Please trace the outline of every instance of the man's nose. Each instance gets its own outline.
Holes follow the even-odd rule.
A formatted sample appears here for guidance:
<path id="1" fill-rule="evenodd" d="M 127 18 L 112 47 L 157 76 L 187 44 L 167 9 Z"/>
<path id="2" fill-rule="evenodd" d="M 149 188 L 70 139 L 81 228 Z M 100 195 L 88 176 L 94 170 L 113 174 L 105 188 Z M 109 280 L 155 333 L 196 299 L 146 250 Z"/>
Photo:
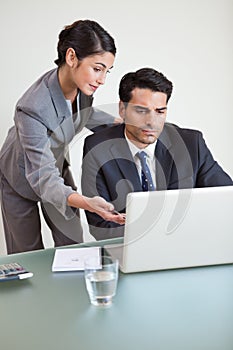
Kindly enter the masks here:
<path id="1" fill-rule="evenodd" d="M 153 124 L 155 122 L 156 118 L 156 112 L 154 111 L 150 111 L 150 113 L 147 113 L 146 118 L 146 123 L 149 124 Z"/>

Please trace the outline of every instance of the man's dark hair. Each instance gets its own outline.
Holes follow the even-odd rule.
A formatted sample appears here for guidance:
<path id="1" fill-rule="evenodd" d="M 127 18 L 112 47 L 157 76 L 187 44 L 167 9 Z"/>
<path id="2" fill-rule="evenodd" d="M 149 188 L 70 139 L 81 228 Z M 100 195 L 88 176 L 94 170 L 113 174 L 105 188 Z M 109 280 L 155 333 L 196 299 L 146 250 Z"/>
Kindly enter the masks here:
<path id="1" fill-rule="evenodd" d="M 151 68 L 143 68 L 136 71 L 137 72 L 132 72 L 125 74 L 122 78 L 120 82 L 119 90 L 119 94 L 120 100 L 126 103 L 130 101 L 132 97 L 132 91 L 136 88 L 149 89 L 155 92 L 164 92 L 167 96 L 167 102 L 171 95 L 173 87 L 172 83 L 161 73 Z"/>
<path id="2" fill-rule="evenodd" d="M 68 48 L 73 48 L 75 52 L 77 57 L 80 61 L 86 57 L 91 56 L 97 54 L 101 54 L 105 52 L 111 52 L 115 57 L 116 51 L 114 40 L 107 31 L 100 26 L 97 22 L 89 20 L 78 20 L 72 24 L 67 26 L 60 32 L 59 37 L 58 45 L 57 46 L 58 58 L 54 61 L 59 67 L 65 63 L 66 52 Z"/>

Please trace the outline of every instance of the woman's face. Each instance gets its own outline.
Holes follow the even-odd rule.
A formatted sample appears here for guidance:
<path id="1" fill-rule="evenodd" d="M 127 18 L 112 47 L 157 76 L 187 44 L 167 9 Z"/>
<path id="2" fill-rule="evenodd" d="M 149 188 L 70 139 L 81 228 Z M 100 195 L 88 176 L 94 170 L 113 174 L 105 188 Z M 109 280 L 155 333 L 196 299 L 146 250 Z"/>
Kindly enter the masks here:
<path id="1" fill-rule="evenodd" d="M 98 54 L 91 56 L 89 56 L 80 61 L 76 58 L 76 65 L 74 62 L 74 68 L 72 68 L 72 79 L 77 88 L 87 95 L 92 95 L 99 87 L 105 83 L 106 76 L 107 74 L 113 66 L 113 63 L 115 58 L 113 54 L 109 52 L 105 52 L 102 54 Z"/>

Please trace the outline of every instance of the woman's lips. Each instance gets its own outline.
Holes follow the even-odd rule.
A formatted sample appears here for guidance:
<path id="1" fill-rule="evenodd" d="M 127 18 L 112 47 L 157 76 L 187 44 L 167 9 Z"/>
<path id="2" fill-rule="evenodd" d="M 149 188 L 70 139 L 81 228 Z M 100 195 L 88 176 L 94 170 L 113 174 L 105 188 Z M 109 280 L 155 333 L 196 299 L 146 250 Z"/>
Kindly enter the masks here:
<path id="1" fill-rule="evenodd" d="M 98 87 L 99 86 L 95 86 L 90 84 L 89 85 L 93 91 L 96 91 Z"/>

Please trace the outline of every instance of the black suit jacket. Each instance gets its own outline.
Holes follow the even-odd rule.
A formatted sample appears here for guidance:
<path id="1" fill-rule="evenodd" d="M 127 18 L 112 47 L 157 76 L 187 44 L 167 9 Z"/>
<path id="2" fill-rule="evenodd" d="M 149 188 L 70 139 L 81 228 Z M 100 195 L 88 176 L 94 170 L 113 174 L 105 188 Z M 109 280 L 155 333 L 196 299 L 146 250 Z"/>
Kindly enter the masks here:
<path id="1" fill-rule="evenodd" d="M 90 197 L 98 195 L 112 203 L 117 211 L 125 212 L 126 198 L 128 193 L 142 190 L 139 175 L 127 143 L 124 136 L 124 123 L 123 124 L 107 128 L 86 138 L 84 146 L 82 173 L 82 188 L 83 194 Z M 156 190 L 216 186 L 233 185 L 231 178 L 227 175 L 215 160 L 207 147 L 200 131 L 188 129 L 184 129 L 172 124 L 166 123 L 163 131 L 158 140 L 155 148 Z M 113 223 L 107 222 L 97 215 L 89 212 L 86 212 L 91 234 L 97 239 L 105 239 L 123 235 L 123 228 Z"/>

